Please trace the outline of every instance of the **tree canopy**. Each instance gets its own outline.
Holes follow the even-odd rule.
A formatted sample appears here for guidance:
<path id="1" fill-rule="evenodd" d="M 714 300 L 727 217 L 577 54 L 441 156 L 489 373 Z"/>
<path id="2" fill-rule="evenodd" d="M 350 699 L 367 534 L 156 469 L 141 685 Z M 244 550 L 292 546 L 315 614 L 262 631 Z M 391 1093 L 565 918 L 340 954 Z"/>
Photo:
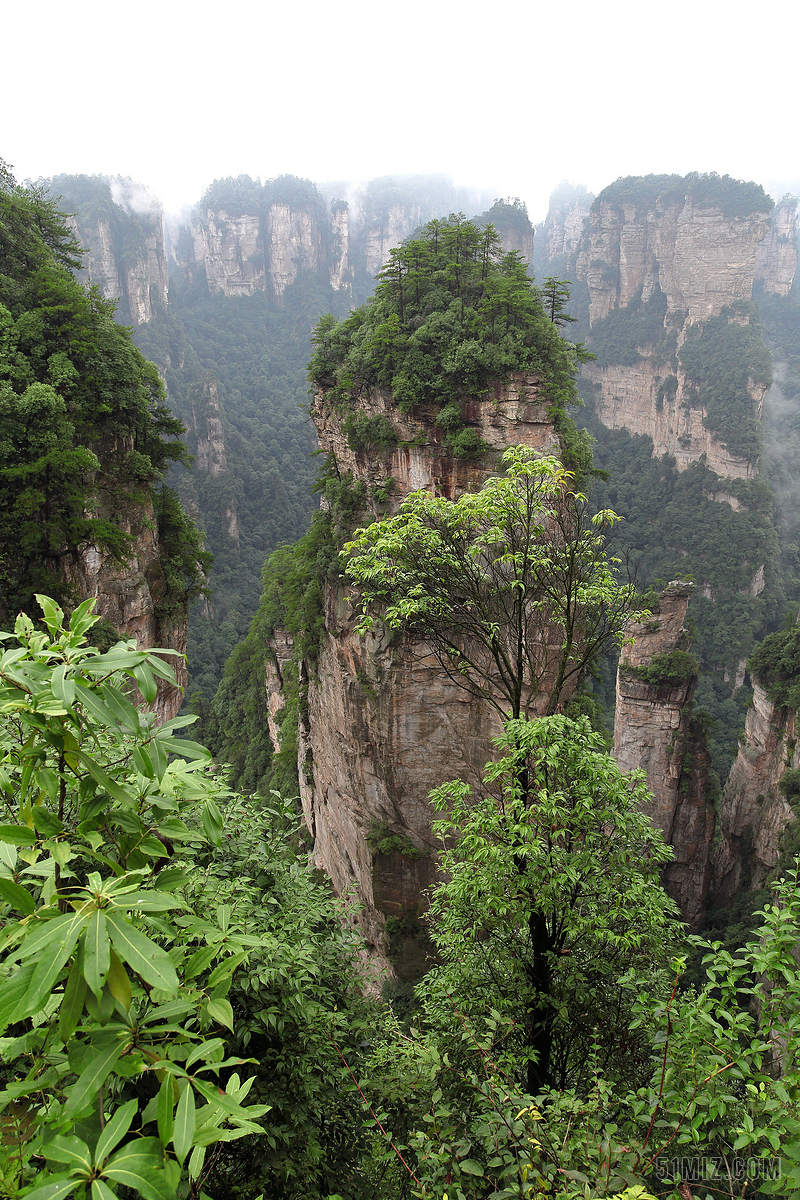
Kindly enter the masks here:
<path id="1" fill-rule="evenodd" d="M 504 253 L 497 230 L 490 223 L 484 229 L 456 214 L 445 221 L 431 220 L 417 237 L 392 250 L 372 299 L 343 320 L 324 317 L 314 333 L 315 351 L 308 370 L 313 383 L 322 390 L 333 389 L 344 403 L 359 388 L 373 386 L 389 390 L 403 410 L 428 403 L 440 408 L 464 395 L 479 396 L 492 383 L 519 369 L 537 375 L 544 395 L 558 407 L 577 402 L 573 379 L 584 352 L 561 338 L 546 310 L 539 292 L 518 252 Z"/>
<path id="2" fill-rule="evenodd" d="M 486 699 L 503 717 L 555 710 L 576 685 L 584 668 L 622 636 L 622 627 L 632 603 L 634 587 L 618 579 L 615 560 L 606 557 L 603 529 L 620 519 L 608 509 L 589 518 L 586 498 L 570 489 L 570 475 L 556 459 L 539 458 L 532 449 L 518 445 L 503 454 L 504 475 L 488 479 L 481 491 L 449 501 L 420 490 L 407 498 L 398 515 L 359 530 L 344 548 L 345 572 L 359 589 L 363 605 L 360 629 L 367 632 L 378 617 L 391 628 L 406 629 L 429 644 L 451 679 Z"/>

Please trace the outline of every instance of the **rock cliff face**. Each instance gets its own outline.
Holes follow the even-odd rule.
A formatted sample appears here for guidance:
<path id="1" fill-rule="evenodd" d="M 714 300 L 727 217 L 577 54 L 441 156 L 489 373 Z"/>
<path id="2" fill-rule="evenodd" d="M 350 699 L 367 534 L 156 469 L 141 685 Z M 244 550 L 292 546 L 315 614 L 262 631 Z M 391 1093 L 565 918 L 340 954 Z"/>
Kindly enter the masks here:
<path id="1" fill-rule="evenodd" d="M 798 263 L 797 228 L 797 199 L 788 196 L 783 198 L 773 211 L 770 229 L 758 248 L 755 270 L 756 282 L 762 282 L 765 292 L 787 297 L 791 289 Z"/>
<path id="2" fill-rule="evenodd" d="M 697 676 L 693 674 L 678 682 L 658 683 L 642 678 L 642 671 L 664 656 L 687 648 L 689 640 L 683 625 L 693 585 L 673 581 L 661 595 L 657 612 L 644 623 L 629 626 L 634 642 L 622 650 L 618 672 L 613 754 L 622 770 L 644 769 L 653 799 L 648 814 L 674 850 L 675 859 L 665 870 L 663 883 L 680 908 L 684 920 L 696 928 L 705 910 L 711 874 L 710 855 L 714 832 L 714 809 L 708 797 L 709 760 L 703 735 L 694 728 L 687 708 L 695 691 Z"/>
<path id="3" fill-rule="evenodd" d="M 574 187 L 568 184 L 563 184 L 551 195 L 548 213 L 544 222 L 536 229 L 537 252 L 546 264 L 554 263 L 558 260 L 567 261 L 577 254 L 582 244 L 585 230 L 594 198 L 584 187 Z"/>
<path id="4" fill-rule="evenodd" d="M 379 505 L 374 496 L 374 490 L 392 479 L 390 506 L 394 509 L 410 491 L 426 488 L 449 499 L 480 487 L 490 473 L 486 458 L 476 462 L 452 457 L 444 440 L 444 431 L 436 426 L 434 410 L 417 420 L 400 415 L 391 394 L 373 388 L 359 400 L 359 414 L 369 417 L 383 416 L 390 420 L 399 438 L 399 444 L 378 455 L 373 448 L 353 449 L 343 426 L 343 417 L 320 396 L 316 398 L 312 412 L 321 448 L 334 458 L 341 473 L 351 472 L 354 478 L 368 485 L 370 510 L 374 515 L 387 510 L 383 501 Z M 463 418 L 468 425 L 474 426 L 491 449 L 497 453 L 512 444 L 526 443 L 544 454 L 559 454 L 559 441 L 548 415 L 549 405 L 538 396 L 536 377 L 532 374 L 516 373 L 506 383 L 497 386 L 482 400 L 464 399 L 461 408 Z"/>
<path id="5" fill-rule="evenodd" d="M 143 214 L 128 213 L 119 205 L 119 212 L 114 214 L 114 220 L 101 216 L 73 215 L 69 222 L 86 252 L 83 270 L 77 274 L 81 282 L 96 284 L 105 298 L 118 301 L 118 316 L 123 322 L 138 325 L 149 322 L 155 311 L 166 306 L 169 280 L 165 253 L 162 215 L 160 211 Z"/>
<path id="6" fill-rule="evenodd" d="M 628 305 L 640 292 L 646 302 L 658 285 L 667 297 L 667 314 L 682 313 L 689 323 L 711 319 L 734 300 L 751 298 L 758 246 L 770 228 L 769 214 L 757 211 L 743 217 L 726 216 L 721 208 L 698 206 L 689 199 L 650 204 L 605 200 L 602 193 L 591 209 L 589 242 L 581 250 L 578 273 L 587 280 L 590 294 L 592 325 L 614 309 Z"/>
<path id="7" fill-rule="evenodd" d="M 587 231 L 577 259 L 577 275 L 588 284 L 591 326 L 595 329 L 613 312 L 649 304 L 657 295 L 665 298 L 661 337 L 655 343 L 649 330 L 631 359 L 615 363 L 613 353 L 583 368 L 595 391 L 597 416 L 608 428 L 621 428 L 653 438 L 653 456 L 673 455 L 679 470 L 702 458 L 710 468 L 723 477 L 751 478 L 756 472 L 757 464 L 730 453 L 721 439 L 705 427 L 706 411 L 692 399 L 692 384 L 680 365 L 679 354 L 691 326 L 718 317 L 725 307 L 752 296 L 757 261 L 760 255 L 772 279 L 788 266 L 784 253 L 779 271 L 777 249 L 763 249 L 776 236 L 767 213 L 757 210 L 743 216 L 730 216 L 720 207 L 701 206 L 688 197 L 649 201 L 606 199 L 602 193 L 592 206 Z M 752 403 L 759 417 L 766 387 L 751 380 Z M 748 319 L 736 311 L 729 319 L 741 323 Z M 777 228 L 783 229 L 786 221 L 782 216 Z"/>
<path id="8" fill-rule="evenodd" d="M 325 599 L 325 636 L 314 672 L 305 667 L 300 676 L 307 700 L 299 731 L 299 768 L 304 818 L 314 837 L 316 862 L 329 873 L 338 892 L 353 888 L 363 908 L 363 928 L 374 955 L 386 964 L 386 919 L 401 923 L 410 935 L 395 941 L 394 970 L 413 978 L 424 966 L 425 940 L 414 936 L 423 890 L 433 881 L 435 844 L 431 831 L 432 810 L 427 795 L 435 785 L 455 777 L 477 782 L 491 754 L 491 738 L 500 731 L 494 713 L 447 678 L 426 645 L 382 630 L 369 639 L 354 633 L 355 613 L 346 589 L 330 587 Z M 359 401 L 364 415 L 389 414 L 404 444 L 379 453 L 351 449 L 338 414 L 318 396 L 313 413 L 322 448 L 334 459 L 340 472 L 366 483 L 373 514 L 387 509 L 374 495 L 390 476 L 395 480 L 389 504 L 394 509 L 410 491 L 425 487 L 450 498 L 481 486 L 496 464 L 496 455 L 488 454 L 477 464 L 451 458 L 432 419 L 414 420 L 399 418 L 389 396 L 375 390 Z M 532 375 L 517 374 L 486 400 L 465 402 L 464 415 L 496 451 L 522 441 L 545 453 L 558 452 L 558 440 Z M 276 643 L 267 675 L 271 711 L 279 711 L 284 645 Z"/>
<path id="9" fill-rule="evenodd" d="M 747 713 L 744 737 L 724 790 L 720 817 L 721 837 L 713 858 L 713 885 L 715 903 L 729 905 L 743 886 L 760 887 L 778 862 L 780 836 L 796 815 L 779 791 L 778 785 L 786 770 L 800 766 L 800 749 L 797 745 L 797 716 L 791 709 L 781 709 L 770 701 L 764 688 L 753 679 L 753 702 Z"/>
<path id="10" fill-rule="evenodd" d="M 758 463 L 734 455 L 705 425 L 706 409 L 694 401 L 693 386 L 679 365 L 673 372 L 672 365 L 644 354 L 639 362 L 632 365 L 587 363 L 582 372 L 595 386 L 595 411 L 603 424 L 612 429 L 626 429 L 633 435 L 647 435 L 653 440 L 653 455 L 657 457 L 667 454 L 674 457 L 677 469 L 684 470 L 692 463 L 703 459 L 709 468 L 721 477 L 751 479 L 758 473 Z M 767 388 L 751 381 L 750 390 L 756 414 L 760 417 Z M 715 494 L 723 502 L 736 503 L 723 488 Z M 664 399 L 664 388 L 670 379 L 675 380 L 675 389 Z"/>
<path id="11" fill-rule="evenodd" d="M 121 529 L 135 539 L 135 550 L 123 566 L 93 546 L 84 549 L 75 562 L 65 560 L 64 575 L 81 599 L 96 597 L 95 612 L 110 623 L 121 638 L 136 640 L 139 649 L 149 649 L 156 646 L 176 650 L 180 656 L 186 653 L 188 619 L 185 611 L 178 617 L 160 612 L 164 586 L 162 555 L 152 503 L 138 508 L 128 519 L 116 520 Z M 177 687 L 159 680 L 158 696 L 153 707 L 160 724 L 178 714 L 188 674 L 184 658 L 170 656 L 169 663 L 175 673 Z"/>

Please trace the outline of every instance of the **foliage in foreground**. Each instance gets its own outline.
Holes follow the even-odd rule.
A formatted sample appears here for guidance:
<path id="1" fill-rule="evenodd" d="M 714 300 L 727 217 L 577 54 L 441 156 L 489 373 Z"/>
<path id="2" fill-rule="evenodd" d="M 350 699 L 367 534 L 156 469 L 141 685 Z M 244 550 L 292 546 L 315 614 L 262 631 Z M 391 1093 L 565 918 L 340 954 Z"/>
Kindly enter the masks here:
<path id="1" fill-rule="evenodd" d="M 87 646 L 91 601 L 79 606 L 65 630 L 62 611 L 47 597 L 40 597 L 48 632 L 38 632 L 23 614 L 0 662 L 0 790 L 7 824 L 0 825 L 0 898 L 2 902 L 0 1020 L 0 1123 L 4 1148 L 0 1193 L 46 1200 L 72 1194 L 107 1200 L 121 1184 L 149 1200 L 198 1195 L 206 1184 L 221 1198 L 238 1164 L 258 1162 L 260 1177 L 276 1197 L 294 1178 L 335 1175 L 330 1143 L 339 1141 L 341 1157 L 349 1154 L 351 1118 L 336 1120 L 339 1060 L 331 1041 L 347 1046 L 354 975 L 352 940 L 339 926 L 330 903 L 292 851 L 294 823 L 267 836 L 262 818 L 209 773 L 210 756 L 202 746 L 174 737 L 191 716 L 155 728 L 153 714 L 132 704 L 136 691 L 146 706 L 156 698 L 156 677 L 172 676 L 162 657 L 119 642 L 104 655 Z M 223 1144 L 246 1136 L 264 1148 L 229 1157 Z M 219 804 L 228 805 L 226 826 Z"/>

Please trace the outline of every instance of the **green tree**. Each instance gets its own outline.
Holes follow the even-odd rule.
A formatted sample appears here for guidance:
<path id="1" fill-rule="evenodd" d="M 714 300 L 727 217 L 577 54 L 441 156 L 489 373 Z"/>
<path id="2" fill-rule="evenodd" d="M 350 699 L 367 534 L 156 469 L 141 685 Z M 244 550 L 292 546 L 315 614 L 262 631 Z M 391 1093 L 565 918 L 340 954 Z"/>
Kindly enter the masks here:
<path id="1" fill-rule="evenodd" d="M 634 593 L 632 584 L 619 582 L 616 560 L 607 558 L 603 528 L 620 520 L 611 510 L 589 517 L 586 498 L 570 489 L 570 476 L 556 459 L 540 459 L 530 447 L 511 447 L 503 456 L 506 474 L 488 479 L 479 493 L 465 495 L 453 502 L 422 492 L 412 493 L 396 516 L 359 530 L 344 549 L 346 575 L 359 587 L 363 611 L 358 628 L 366 633 L 378 618 L 392 629 L 405 629 L 430 647 L 451 679 L 490 703 L 502 717 L 517 718 L 538 712 L 556 712 L 589 664 L 621 638 Z"/>
<path id="2" fill-rule="evenodd" d="M 594 1043 L 605 1077 L 631 1081 L 641 1067 L 649 1075 L 649 1055 L 642 1052 L 642 1035 L 633 1033 L 633 1003 L 642 979 L 648 979 L 677 935 L 676 910 L 659 883 L 659 873 L 672 854 L 641 809 L 649 798 L 642 774 L 624 777 L 587 721 L 555 716 L 531 721 L 510 721 L 498 743 L 500 759 L 488 765 L 480 794 L 459 780 L 444 785 L 431 794 L 436 807 L 449 815 L 435 827 L 446 847 L 439 859 L 446 881 L 434 887 L 431 911 L 433 937 L 443 964 L 425 980 L 424 991 L 438 1018 L 452 1021 L 452 1003 L 478 1023 L 494 1009 L 516 1025 L 505 1054 L 524 1068 L 526 1090 L 535 1095 L 544 1087 L 586 1089 Z"/>
<path id="3" fill-rule="evenodd" d="M 553 277 L 549 277 L 545 279 L 542 291 L 542 297 L 545 308 L 552 323 L 560 326 L 577 320 L 565 312 L 566 305 L 569 301 L 570 293 L 570 282 Z"/>

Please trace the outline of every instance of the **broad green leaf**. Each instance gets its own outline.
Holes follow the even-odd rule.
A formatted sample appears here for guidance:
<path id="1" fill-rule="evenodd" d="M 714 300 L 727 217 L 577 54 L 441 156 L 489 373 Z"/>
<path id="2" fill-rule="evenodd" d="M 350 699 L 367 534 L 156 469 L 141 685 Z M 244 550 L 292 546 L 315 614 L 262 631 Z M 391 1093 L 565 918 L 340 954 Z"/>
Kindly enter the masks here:
<path id="1" fill-rule="evenodd" d="M 245 1108 L 241 1105 L 228 1094 L 198 1078 L 194 1078 L 193 1083 L 196 1091 L 211 1103 L 233 1117 L 246 1120 L 254 1120 L 271 1110 L 271 1105 L 256 1104 Z"/>
<path id="2" fill-rule="evenodd" d="M 45 1153 L 47 1158 L 74 1166 L 84 1167 L 88 1173 L 92 1162 L 92 1155 L 90 1149 L 85 1143 L 75 1136 L 69 1137 L 57 1136 L 46 1144 Z"/>
<path id="3" fill-rule="evenodd" d="M 25 1195 L 24 1200 L 60 1200 L 69 1195 L 81 1184 L 81 1180 L 60 1173 L 50 1176 L 48 1181 Z"/>
<path id="4" fill-rule="evenodd" d="M 110 910 L 107 914 L 107 925 L 112 944 L 119 958 L 151 986 L 160 988 L 173 994 L 177 994 L 179 983 L 175 968 L 167 953 L 117 913 Z"/>
<path id="5" fill-rule="evenodd" d="M 83 1010 L 86 991 L 86 981 L 83 973 L 82 950 L 81 946 L 72 967 L 68 978 L 60 1008 L 58 1021 L 59 1035 L 64 1043 L 67 1043 L 74 1033 L 80 1020 Z"/>
<path id="6" fill-rule="evenodd" d="M 115 1148 L 128 1131 L 138 1108 L 138 1103 L 137 1099 L 132 1099 L 117 1109 L 105 1126 L 99 1137 L 95 1152 L 95 1159 L 96 1163 L 102 1163 Z"/>
<path id="7" fill-rule="evenodd" d="M 211 843 L 216 846 L 220 844 L 223 828 L 223 824 L 221 815 L 217 806 L 212 800 L 206 800 L 202 808 L 201 818 L 203 830 L 206 836 Z"/>
<path id="8" fill-rule="evenodd" d="M 231 977 L 237 968 L 249 955 L 249 951 L 235 955 L 231 955 L 226 958 L 213 970 L 208 979 L 205 986 L 211 989 L 216 987 L 218 984 Z"/>
<path id="9" fill-rule="evenodd" d="M 154 676 L 152 671 L 147 663 L 143 663 L 133 668 L 133 675 L 142 696 L 146 704 L 150 705 L 157 699 L 157 687 Z"/>
<path id="10" fill-rule="evenodd" d="M 26 826 L 14 825 L 0 825 L 0 841 L 6 842 L 16 846 L 33 846 L 36 842 L 36 836 L 34 832 Z"/>
<path id="11" fill-rule="evenodd" d="M 225 1043 L 222 1038 L 214 1038 L 203 1042 L 193 1048 L 193 1049 L 186 1059 L 184 1064 L 187 1070 L 195 1061 L 211 1058 L 218 1049 L 224 1049 Z"/>
<path id="12" fill-rule="evenodd" d="M 470 1175 L 482 1177 L 484 1174 L 483 1169 L 477 1161 L 470 1159 L 464 1159 L 458 1164 L 462 1172 Z"/>
<path id="13" fill-rule="evenodd" d="M 26 916 L 31 915 L 35 909 L 34 897 L 27 889 L 11 880 L 0 875 L 0 898 L 18 912 Z"/>
<path id="14" fill-rule="evenodd" d="M 160 1167 L 162 1159 L 162 1151 L 160 1143 L 157 1138 L 140 1138 L 125 1146 L 107 1162 L 103 1172 L 104 1176 L 124 1185 L 137 1190 L 147 1200 L 174 1200 L 174 1192 L 169 1186 L 167 1177 Z"/>
<path id="15" fill-rule="evenodd" d="M 205 1147 L 200 1145 L 195 1145 L 191 1155 L 188 1167 L 188 1173 L 191 1180 L 197 1180 L 201 1173 L 204 1164 L 205 1156 Z"/>
<path id="16" fill-rule="evenodd" d="M 80 751 L 77 756 L 92 778 L 105 789 L 112 798 L 124 806 L 134 808 L 136 801 L 133 793 L 119 784 L 104 770 L 100 767 L 90 754 Z"/>
<path id="17" fill-rule="evenodd" d="M 110 964 L 110 948 L 104 911 L 97 908 L 93 913 L 83 936 L 84 944 L 84 977 L 95 996 L 99 998 L 104 987 Z"/>
<path id="18" fill-rule="evenodd" d="M 158 742 L 165 750 L 191 760 L 210 760 L 212 756 L 209 750 L 201 744 L 193 741 L 168 737 L 159 737 Z"/>
<path id="19" fill-rule="evenodd" d="M 208 967 L 209 965 L 218 954 L 220 949 L 218 945 L 211 945 L 203 946 L 195 952 L 188 961 L 184 970 L 184 976 L 187 980 L 193 978 Z"/>
<path id="20" fill-rule="evenodd" d="M 173 1137 L 173 1144 L 178 1161 L 183 1165 L 186 1157 L 192 1145 L 195 1129 L 195 1105 L 194 1096 L 191 1084 L 187 1082 L 178 1102 L 174 1120 Z"/>
<path id="21" fill-rule="evenodd" d="M 91 1190 L 91 1200 L 117 1200 L 116 1194 L 100 1179 L 96 1179 L 92 1181 Z"/>
<path id="22" fill-rule="evenodd" d="M 67 709 L 71 708 L 75 698 L 76 688 L 74 678 L 66 678 L 66 672 L 70 669 L 66 662 L 58 665 L 51 676 L 51 687 L 54 695 Z"/>
<path id="23" fill-rule="evenodd" d="M 27 991 L 15 1010 L 12 1019 L 16 1021 L 37 1014 L 46 1002 L 65 964 L 72 954 L 82 923 L 73 922 L 65 928 L 64 939 L 56 945 L 51 944 L 47 953 L 43 953 L 36 965 Z"/>
<path id="24" fill-rule="evenodd" d="M 54 942 L 62 943 L 66 941 L 74 944 L 82 928 L 88 921 L 91 914 L 87 911 L 62 914 L 42 920 L 37 919 L 31 928 L 20 949 L 21 957 L 33 957 L 42 953 Z"/>
<path id="25" fill-rule="evenodd" d="M 34 806 L 31 815 L 36 832 L 47 838 L 58 836 L 63 830 L 63 824 L 56 814 L 41 806 Z"/>
<path id="26" fill-rule="evenodd" d="M 130 981 L 124 968 L 118 957 L 112 949 L 110 953 L 109 966 L 106 983 L 115 1000 L 122 1005 L 125 1010 L 129 1011 L 132 997 L 132 993 Z"/>
<path id="27" fill-rule="evenodd" d="M 127 909 L 143 912 L 159 912 L 174 909 L 186 909 L 186 904 L 168 893 L 154 889 L 134 893 L 125 896 L 124 904 Z"/>
<path id="28" fill-rule="evenodd" d="M 83 1065 L 77 1080 L 72 1087 L 63 1112 L 63 1118 L 73 1118 L 79 1115 L 93 1098 L 126 1048 L 124 1041 L 118 1040 L 98 1050 Z"/>
<path id="29" fill-rule="evenodd" d="M 27 992 L 36 966 L 35 961 L 24 965 L 12 976 L 3 982 L 0 988 L 0 1033 L 3 1033 L 12 1019 L 15 1010 Z"/>
<path id="30" fill-rule="evenodd" d="M 167 1074 L 161 1084 L 158 1095 L 157 1121 L 159 1136 L 162 1144 L 165 1148 L 172 1139 L 174 1102 L 174 1086 L 173 1076 Z"/>
<path id="31" fill-rule="evenodd" d="M 210 1017 L 225 1027 L 233 1031 L 233 1017 L 232 1006 L 228 1000 L 216 998 L 218 999 L 209 999 L 206 1003 L 206 1008 Z"/>

